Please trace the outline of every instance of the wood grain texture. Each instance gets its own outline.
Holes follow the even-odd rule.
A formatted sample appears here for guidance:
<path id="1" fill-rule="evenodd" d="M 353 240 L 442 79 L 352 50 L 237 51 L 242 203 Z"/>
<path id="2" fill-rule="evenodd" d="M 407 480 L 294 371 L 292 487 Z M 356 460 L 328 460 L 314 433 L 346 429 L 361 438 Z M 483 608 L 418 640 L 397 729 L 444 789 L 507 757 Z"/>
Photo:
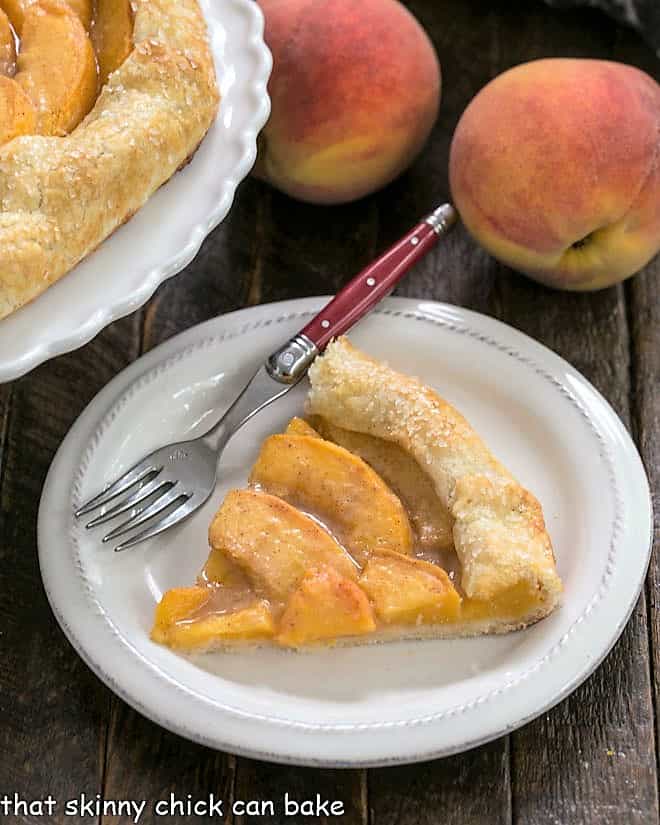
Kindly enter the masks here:
<path id="1" fill-rule="evenodd" d="M 507 737 L 463 754 L 435 761 L 399 768 L 392 768 L 369 772 L 369 794 L 370 822 L 379 825 L 476 825 L 508 825 L 511 821 L 511 808 L 509 762 L 509 738 Z"/>
<path id="2" fill-rule="evenodd" d="M 658 496 L 660 486 L 660 260 L 656 259 L 643 274 L 637 276 L 629 286 L 630 321 L 632 334 L 632 345 L 635 358 L 632 374 L 633 394 L 634 428 L 641 455 L 648 473 L 654 509 L 654 540 L 646 590 L 653 673 L 652 680 L 656 712 L 656 750 L 660 735 L 660 730 L 657 711 L 660 701 L 660 504 Z"/>
<path id="3" fill-rule="evenodd" d="M 660 555 L 660 502 L 657 495 L 660 485 L 660 256 L 647 266 L 645 271 L 626 283 L 626 291 L 632 355 L 631 375 L 632 427 L 649 479 L 654 510 L 654 525 L 653 546 L 646 586 L 646 602 L 652 672 L 652 686 L 654 699 L 656 728 L 656 757 L 660 738 L 660 721 L 658 717 L 660 698 Z M 660 82 L 660 58 L 642 45 L 639 39 L 627 29 L 618 29 L 614 52 L 615 58 L 638 66 Z"/>
<path id="4" fill-rule="evenodd" d="M 49 791 L 60 802 L 84 792 L 93 796 L 101 790 L 105 739 L 105 729 L 110 695 L 73 651 L 53 618 L 40 583 L 36 543 L 36 527 L 39 498 L 46 472 L 59 444 L 81 409 L 105 383 L 136 356 L 138 315 L 114 324 L 81 351 L 52 361 L 2 391 L 6 400 L 11 391 L 11 402 L 5 434 L 0 515 L 0 771 L 0 793 L 17 793 L 27 799 L 42 799 Z M 61 806 L 53 817 L 28 817 L 19 821 L 42 824 L 69 822 Z"/>
<path id="5" fill-rule="evenodd" d="M 375 198 L 369 198 L 354 204 L 321 207 L 297 202 L 259 183 L 264 222 L 260 237 L 261 262 L 259 283 L 252 286 L 252 302 L 264 303 L 313 295 L 335 293 L 376 255 L 377 212 Z"/>

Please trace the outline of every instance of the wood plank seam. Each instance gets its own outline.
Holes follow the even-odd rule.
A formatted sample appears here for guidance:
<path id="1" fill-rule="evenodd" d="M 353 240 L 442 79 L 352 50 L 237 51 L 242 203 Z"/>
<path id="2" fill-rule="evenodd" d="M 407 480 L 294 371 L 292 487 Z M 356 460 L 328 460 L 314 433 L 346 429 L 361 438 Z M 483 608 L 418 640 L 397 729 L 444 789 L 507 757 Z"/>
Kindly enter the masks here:
<path id="1" fill-rule="evenodd" d="M 359 780 L 360 782 L 360 813 L 363 825 L 373 825 L 372 820 L 371 811 L 369 805 L 369 792 L 368 779 L 369 775 L 367 770 L 363 769 L 360 774 Z"/>
<path id="2" fill-rule="evenodd" d="M 270 214 L 271 200 L 271 194 L 267 189 L 263 189 L 256 205 L 255 234 L 254 241 L 255 247 L 253 271 L 247 275 L 247 290 L 245 302 L 245 307 L 259 304 L 262 296 L 263 252 L 262 252 L 266 234 L 265 229 L 265 217 Z"/>
<path id="3" fill-rule="evenodd" d="M 102 731 L 102 740 L 100 743 L 100 749 L 102 753 L 100 791 L 102 800 L 105 800 L 106 796 L 107 766 L 108 762 L 109 734 L 108 727 L 110 723 L 112 702 L 116 700 L 113 694 L 110 694 L 108 701 L 107 718 L 106 726 Z M 97 821 L 97 825 L 103 825 L 103 813 L 100 811 Z"/>
<path id="4" fill-rule="evenodd" d="M 633 309 L 635 302 L 633 292 L 634 286 L 632 281 L 628 280 L 624 285 L 627 330 L 630 354 L 630 390 L 631 432 L 644 462 L 644 458 L 641 440 L 643 425 L 642 421 L 643 413 L 637 388 L 637 384 L 640 370 L 638 362 L 640 357 L 634 332 L 636 324 Z M 653 629 L 653 594 L 651 589 L 652 585 L 649 568 L 642 592 L 645 603 L 647 630 L 647 639 L 649 654 L 649 682 L 651 689 L 651 703 L 653 714 L 653 720 L 657 794 L 660 799 L 660 749 L 658 737 L 658 698 L 657 691 L 653 689 L 654 683 L 653 664 L 656 660 Z M 653 488 L 651 489 L 652 506 L 655 497 Z M 649 473 L 651 468 L 646 468 Z M 654 562 L 651 558 L 650 565 Z"/>
<path id="5" fill-rule="evenodd" d="M 6 468 L 6 448 L 10 426 L 10 418 L 12 411 L 14 391 L 13 390 L 14 384 L 11 382 L 5 390 L 6 396 L 2 417 L 0 432 L 0 500 L 2 500 Z"/>

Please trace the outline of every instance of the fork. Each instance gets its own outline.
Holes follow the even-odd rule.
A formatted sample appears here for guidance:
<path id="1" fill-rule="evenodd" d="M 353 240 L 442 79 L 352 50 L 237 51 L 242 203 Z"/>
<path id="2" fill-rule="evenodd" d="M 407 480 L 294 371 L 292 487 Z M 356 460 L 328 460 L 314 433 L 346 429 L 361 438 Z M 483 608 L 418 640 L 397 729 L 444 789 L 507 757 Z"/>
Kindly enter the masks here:
<path id="1" fill-rule="evenodd" d="M 390 292 L 416 262 L 428 252 L 456 221 L 456 212 L 450 204 L 442 204 L 393 246 L 358 274 L 300 331 L 267 358 L 218 422 L 202 435 L 194 439 L 163 446 L 152 452 L 78 508 L 74 515 L 78 518 L 100 508 L 100 512 L 85 525 L 94 528 L 128 512 L 130 516 L 103 537 L 104 544 L 127 535 L 114 549 L 120 551 L 153 537 L 185 519 L 205 503 L 215 488 L 219 459 L 229 439 L 254 415 L 284 395 L 300 381 L 317 355 L 321 353 L 332 339 L 344 333 L 363 317 Z"/>

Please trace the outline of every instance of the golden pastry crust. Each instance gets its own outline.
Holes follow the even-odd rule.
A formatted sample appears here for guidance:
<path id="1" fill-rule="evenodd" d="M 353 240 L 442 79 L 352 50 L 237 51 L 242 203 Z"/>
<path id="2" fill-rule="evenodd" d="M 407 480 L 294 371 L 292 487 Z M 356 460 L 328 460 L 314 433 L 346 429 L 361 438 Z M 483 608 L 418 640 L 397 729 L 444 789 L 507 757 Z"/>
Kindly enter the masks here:
<path id="1" fill-rule="evenodd" d="M 454 519 L 454 543 L 462 568 L 461 586 L 470 599 L 490 600 L 523 581 L 539 596 L 525 620 L 516 620 L 515 626 L 521 627 L 550 613 L 558 604 L 562 588 L 540 505 L 534 496 L 522 487 L 498 461 L 460 413 L 435 393 L 415 379 L 400 374 L 356 350 L 345 338 L 332 342 L 324 355 L 316 360 L 309 371 L 311 386 L 308 401 L 308 412 L 323 417 L 340 426 L 394 442 L 415 458 L 433 481 L 439 497 Z M 496 629 L 488 622 L 489 633 Z"/>
<path id="2" fill-rule="evenodd" d="M 204 19 L 195 0 L 134 0 L 133 51 L 107 81 L 88 116 L 66 137 L 21 136 L 0 147 L 0 247 L 3 266 L 0 271 L 0 319 L 37 296 L 71 269 L 133 215 L 164 182 L 193 154 L 215 117 L 219 99 Z"/>

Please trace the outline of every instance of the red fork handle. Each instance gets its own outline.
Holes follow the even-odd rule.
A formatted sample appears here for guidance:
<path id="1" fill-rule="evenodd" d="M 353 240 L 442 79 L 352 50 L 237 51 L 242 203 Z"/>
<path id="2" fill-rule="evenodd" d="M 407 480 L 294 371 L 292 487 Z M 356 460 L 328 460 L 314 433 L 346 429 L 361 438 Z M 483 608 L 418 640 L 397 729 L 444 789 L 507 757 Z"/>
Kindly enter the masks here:
<path id="1" fill-rule="evenodd" d="M 285 383 L 293 383 L 300 379 L 316 355 L 323 351 L 329 342 L 347 331 L 389 294 L 415 263 L 421 259 L 455 223 L 457 215 L 451 204 L 443 204 L 410 231 L 406 235 L 352 279 L 304 328 L 285 345 L 270 356 L 267 362 L 268 373 L 274 378 Z"/>
<path id="2" fill-rule="evenodd" d="M 300 332 L 314 343 L 318 351 L 322 352 L 330 341 L 346 332 L 389 294 L 415 263 L 435 246 L 442 232 L 450 227 L 449 215 L 452 219 L 454 210 L 450 207 L 451 212 L 443 208 L 443 220 L 434 225 L 429 218 L 416 225 L 401 239 L 352 279 Z"/>

